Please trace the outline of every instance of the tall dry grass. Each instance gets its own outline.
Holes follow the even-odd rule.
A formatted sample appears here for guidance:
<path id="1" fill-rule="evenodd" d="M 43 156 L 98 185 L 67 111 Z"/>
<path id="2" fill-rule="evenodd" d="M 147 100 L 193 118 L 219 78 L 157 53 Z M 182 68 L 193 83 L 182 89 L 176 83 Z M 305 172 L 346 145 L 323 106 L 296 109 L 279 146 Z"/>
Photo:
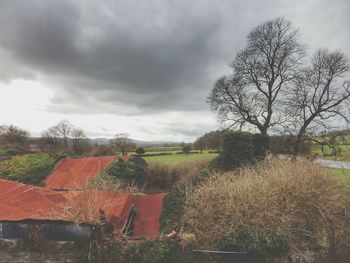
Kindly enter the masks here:
<path id="1" fill-rule="evenodd" d="M 61 204 L 62 211 L 60 211 L 59 216 L 62 220 L 66 221 L 73 222 L 78 225 L 82 223 L 97 224 L 99 223 L 99 209 L 108 209 L 112 204 L 111 200 L 103 200 L 103 204 L 101 203 L 101 199 L 98 192 L 94 190 L 90 189 L 86 189 L 82 191 L 72 191 L 65 194 L 66 201 Z"/>
<path id="2" fill-rule="evenodd" d="M 185 214 L 184 232 L 193 233 L 200 247 L 215 248 L 222 237 L 230 233 L 234 236 L 237 230 L 243 227 L 255 232 L 266 229 L 272 230 L 275 235 L 284 237 L 288 245 L 288 253 L 295 262 L 310 262 L 315 259 L 315 254 L 310 247 L 316 246 L 325 250 L 329 249 L 334 245 L 344 243 L 350 232 L 349 228 L 350 212 L 350 189 L 343 185 L 334 177 L 328 174 L 322 169 L 308 161 L 291 162 L 287 161 L 270 160 L 263 162 L 255 168 L 243 168 L 236 171 L 221 174 L 217 173 L 210 176 L 207 181 L 195 190 L 188 203 Z M 346 243 L 345 247 L 350 251 L 350 244 Z M 253 237 L 257 233 L 251 233 Z"/>
<path id="3" fill-rule="evenodd" d="M 210 159 L 203 159 L 201 160 L 184 162 L 178 165 L 174 166 L 169 165 L 161 162 L 153 162 L 149 163 L 145 169 L 145 174 L 144 176 L 146 184 L 145 187 L 147 188 L 163 190 L 168 190 L 172 187 L 177 184 L 196 184 L 202 180 L 203 169 L 207 168 L 210 161 Z"/>
<path id="4" fill-rule="evenodd" d="M 100 174 L 96 176 L 89 180 L 87 185 L 86 188 L 89 189 L 93 189 L 97 190 L 113 192 L 120 193 L 135 193 L 135 194 L 144 192 L 142 191 L 144 190 L 136 185 L 137 184 L 128 183 L 124 181 L 119 178 L 113 176 L 109 176 L 109 175 L 104 173 L 100 173 Z"/>

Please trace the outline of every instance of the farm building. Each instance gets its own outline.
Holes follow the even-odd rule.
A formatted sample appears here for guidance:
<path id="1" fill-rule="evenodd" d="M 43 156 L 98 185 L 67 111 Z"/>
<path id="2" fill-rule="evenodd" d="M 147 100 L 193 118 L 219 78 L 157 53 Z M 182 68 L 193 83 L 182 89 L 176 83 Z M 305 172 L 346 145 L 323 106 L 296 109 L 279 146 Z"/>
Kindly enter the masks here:
<path id="1" fill-rule="evenodd" d="M 85 186 L 90 179 L 95 176 L 104 169 L 115 160 L 116 156 L 105 156 L 101 157 L 95 157 L 73 158 L 66 158 L 62 160 L 58 163 L 53 171 L 44 181 L 45 186 L 51 189 L 58 190 L 81 189 Z"/>
<path id="2" fill-rule="evenodd" d="M 159 218 L 162 208 L 162 202 L 165 194 L 145 195 L 122 194 L 103 191 L 90 190 L 74 191 L 56 191 L 49 189 L 27 185 L 11 181 L 4 180 L 0 180 L 0 238 L 20 238 L 25 230 L 30 226 L 39 226 L 43 229 L 47 239 L 56 240 L 65 240 L 70 241 L 90 238 L 94 227 L 100 223 L 101 215 L 105 218 L 105 223 L 113 227 L 115 235 L 129 234 L 139 237 L 156 238 L 159 234 Z M 80 222 L 79 226 L 74 223 Z"/>

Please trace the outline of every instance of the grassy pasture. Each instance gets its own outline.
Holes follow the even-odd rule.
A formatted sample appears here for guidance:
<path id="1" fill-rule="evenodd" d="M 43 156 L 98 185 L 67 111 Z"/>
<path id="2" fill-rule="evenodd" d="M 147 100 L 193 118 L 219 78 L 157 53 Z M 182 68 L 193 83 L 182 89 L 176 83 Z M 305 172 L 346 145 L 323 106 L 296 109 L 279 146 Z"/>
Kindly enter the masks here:
<path id="1" fill-rule="evenodd" d="M 0 163 L 0 178 L 17 181 L 25 183 L 37 185 L 41 183 L 44 178 L 48 175 L 54 166 L 56 162 L 56 158 L 52 157 L 47 154 L 43 153 L 36 153 L 34 154 L 29 154 L 14 156 L 11 160 L 7 160 Z"/>
<path id="2" fill-rule="evenodd" d="M 326 168 L 330 173 L 335 175 L 336 176 L 340 178 L 344 181 L 344 183 L 350 187 L 350 169 L 346 169 L 330 168 Z"/>
<path id="3" fill-rule="evenodd" d="M 198 161 L 206 159 L 212 159 L 219 155 L 216 153 L 205 153 L 201 154 L 187 154 L 189 155 L 183 154 L 174 154 L 170 155 L 158 156 L 144 157 L 144 159 L 148 162 L 161 162 L 165 164 L 172 165 L 176 165 L 189 161 Z"/>
<path id="4" fill-rule="evenodd" d="M 320 147 L 316 145 L 312 148 L 312 154 L 317 156 L 323 159 L 328 159 L 332 160 L 336 159 L 346 161 L 350 161 L 350 145 L 338 145 L 337 147 L 340 151 L 340 155 L 335 157 L 336 156 L 332 155 L 332 148 L 331 150 L 328 146 L 324 146 L 324 150 L 325 154 L 322 152 Z"/>

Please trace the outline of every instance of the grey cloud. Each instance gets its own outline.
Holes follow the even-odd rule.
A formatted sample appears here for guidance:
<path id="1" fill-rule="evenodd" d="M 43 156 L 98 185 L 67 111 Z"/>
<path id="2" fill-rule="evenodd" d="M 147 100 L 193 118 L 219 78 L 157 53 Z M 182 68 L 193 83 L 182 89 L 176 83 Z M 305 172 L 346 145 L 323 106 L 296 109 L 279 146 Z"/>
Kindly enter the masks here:
<path id="1" fill-rule="evenodd" d="M 205 99 L 215 80 L 228 70 L 227 66 L 236 51 L 245 45 L 245 37 L 251 28 L 267 19 L 283 15 L 294 22 L 300 28 L 305 40 L 309 40 L 313 43 L 322 42 L 324 36 L 314 33 L 325 28 L 328 33 L 332 33 L 333 40 L 327 42 L 335 46 L 341 41 L 349 43 L 350 38 L 347 27 L 349 19 L 344 9 L 349 11 L 349 5 L 346 0 L 298 1 L 257 0 L 241 1 L 169 1 L 160 0 L 144 1 L 93 1 L 1 0 L 0 5 L 0 52 L 1 58 L 0 69 L 7 68 L 0 75 L 0 79 L 23 78 L 40 78 L 54 89 L 55 95 L 48 110 L 66 113 L 99 113 L 104 112 L 128 115 L 137 115 L 158 112 L 182 110 L 208 110 Z M 338 16 L 331 21 L 327 19 L 331 15 L 327 10 L 330 5 Z M 314 14 L 313 10 L 324 10 Z M 340 47 L 348 48 L 344 43 Z"/>

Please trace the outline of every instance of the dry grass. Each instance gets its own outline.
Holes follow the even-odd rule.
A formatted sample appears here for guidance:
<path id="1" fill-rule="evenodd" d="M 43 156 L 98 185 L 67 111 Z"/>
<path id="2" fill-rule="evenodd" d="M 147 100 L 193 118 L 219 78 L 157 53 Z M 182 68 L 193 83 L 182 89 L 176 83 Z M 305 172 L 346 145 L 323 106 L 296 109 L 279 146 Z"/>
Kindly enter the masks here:
<path id="1" fill-rule="evenodd" d="M 202 159 L 204 160 L 192 161 L 184 162 L 178 165 L 174 166 L 170 165 L 160 162 L 152 162 L 147 165 L 145 173 L 145 177 L 146 187 L 154 189 L 168 190 L 176 184 L 197 184 L 201 179 L 202 170 L 206 168 L 208 164 L 211 159 Z"/>
<path id="2" fill-rule="evenodd" d="M 272 229 L 277 234 L 287 238 L 289 253 L 294 260 L 300 262 L 309 262 L 313 257 L 306 243 L 312 241 L 323 247 L 327 247 L 329 243 L 329 235 L 334 228 L 339 243 L 343 242 L 346 235 L 349 231 L 350 191 L 335 178 L 328 174 L 322 169 L 307 161 L 294 162 L 271 160 L 262 163 L 254 168 L 243 168 L 239 170 L 222 174 L 213 174 L 208 180 L 195 190 L 191 197 L 186 210 L 184 231 L 195 234 L 200 246 L 210 248 L 216 247 L 218 240 L 226 234 L 233 233 L 242 226 L 250 227 L 254 225 L 254 229 Z"/>
<path id="3" fill-rule="evenodd" d="M 108 209 L 111 205 L 111 200 L 105 200 L 103 204 L 101 204 L 101 199 L 98 192 L 91 189 L 85 189 L 87 190 L 70 192 L 66 194 L 67 201 L 62 204 L 63 213 L 60 213 L 61 220 L 73 222 L 78 225 L 82 223 L 97 224 L 99 223 L 99 209 L 103 210 Z"/>
<path id="4" fill-rule="evenodd" d="M 110 176 L 106 174 L 102 173 L 97 176 L 90 179 L 87 185 L 87 189 L 91 189 L 121 193 L 142 193 L 144 189 L 140 189 L 137 185 L 133 184 L 127 183 L 116 177 Z"/>

